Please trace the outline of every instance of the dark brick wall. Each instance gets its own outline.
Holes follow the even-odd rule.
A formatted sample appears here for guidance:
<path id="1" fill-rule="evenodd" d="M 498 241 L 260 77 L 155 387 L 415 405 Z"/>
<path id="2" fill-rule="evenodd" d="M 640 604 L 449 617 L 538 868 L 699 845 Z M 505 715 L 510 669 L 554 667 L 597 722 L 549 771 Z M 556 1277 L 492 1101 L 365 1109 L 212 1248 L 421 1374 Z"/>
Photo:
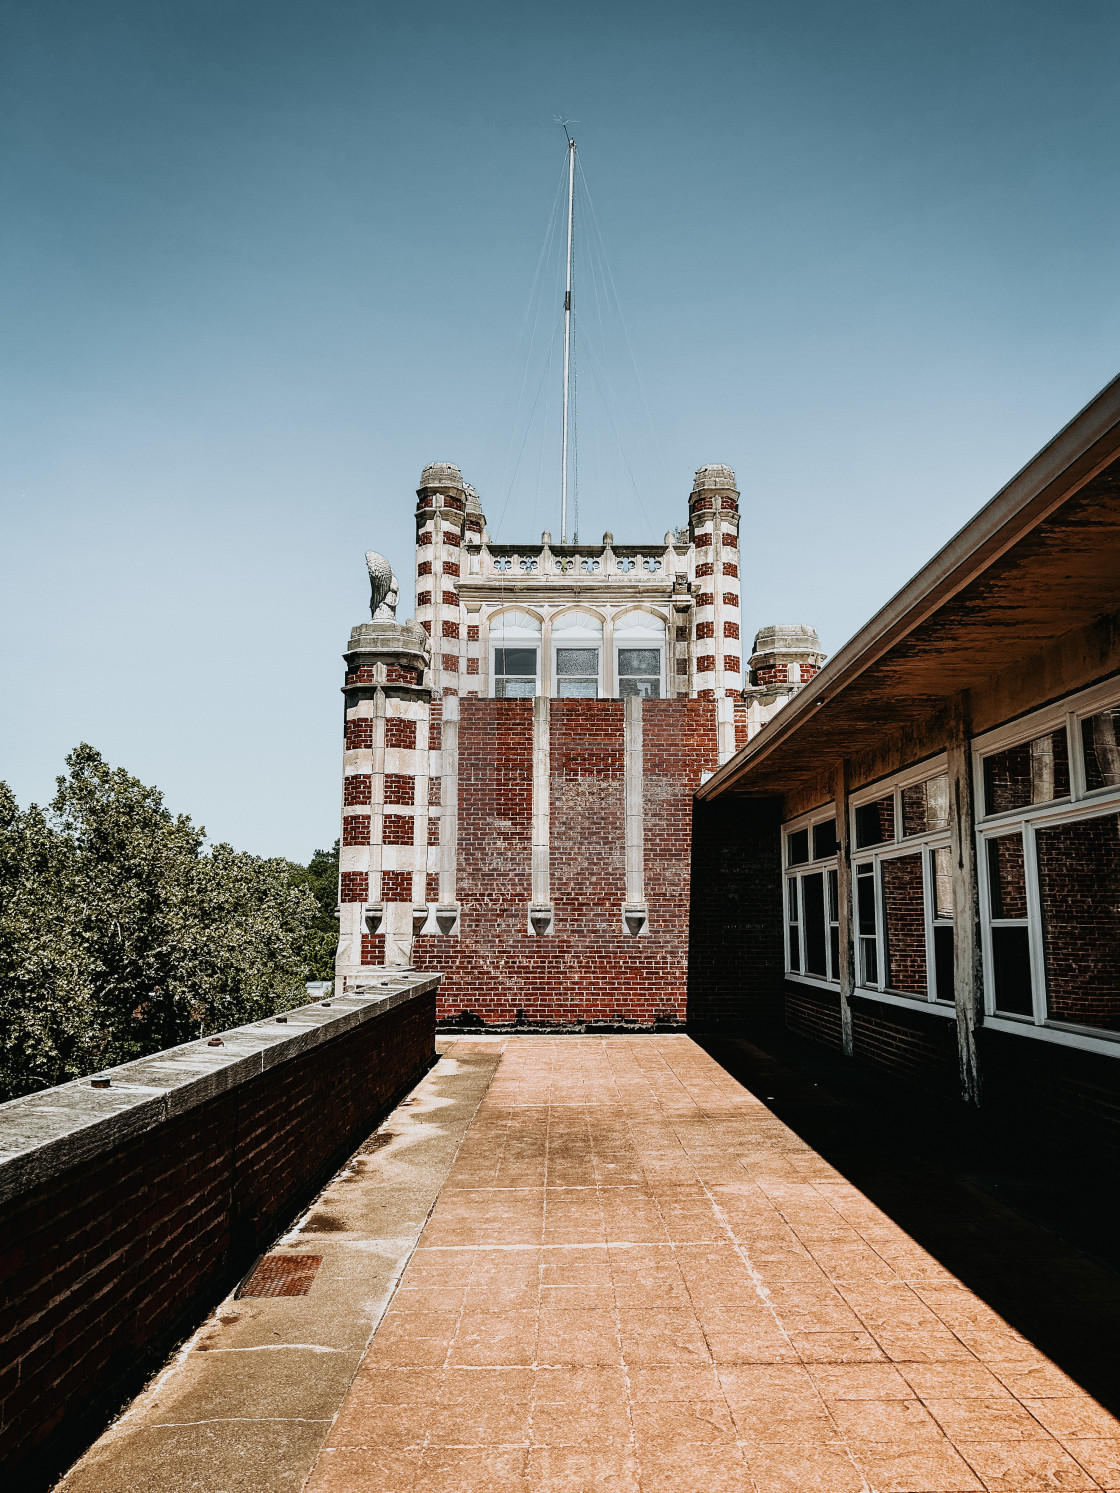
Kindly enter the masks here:
<path id="1" fill-rule="evenodd" d="M 39 1487 L 78 1453 L 183 1333 L 190 1330 L 294 1217 L 404 1092 L 414 1084 L 434 1061 L 435 992 L 407 1002 L 307 1054 L 291 1059 L 11 1201 L 0 1209 L 0 1335 L 6 1343 L 0 1375 L 0 1458 L 11 1489 Z"/>
<path id="2" fill-rule="evenodd" d="M 692 816 L 692 878 L 689 941 L 688 1022 L 698 1030 L 728 1029 L 746 1032 L 780 1022 L 782 972 L 783 968 L 779 806 L 773 801 L 738 800 L 728 797 L 711 802 L 695 801 Z"/>
<path id="3" fill-rule="evenodd" d="M 1081 1167 L 1093 1171 L 1104 1165 L 1108 1172 L 1092 1176 L 1092 1186 L 1099 1187 L 1120 1166 L 1120 1067 L 1114 1057 L 981 1028 L 978 1039 L 982 1080 L 981 1109 L 1001 1118 L 1023 1144 L 1042 1147 L 1063 1167 Z"/>
<path id="4" fill-rule="evenodd" d="M 838 992 L 825 989 L 817 989 L 794 982 L 786 982 L 784 989 L 785 1022 L 791 1030 L 807 1038 L 839 1049 L 842 1045 L 840 998 Z"/>
<path id="5" fill-rule="evenodd" d="M 885 1070 L 924 1089 L 950 1096 L 959 1096 L 960 1088 L 956 1021 L 917 1009 L 912 1010 L 857 996 L 852 997 L 853 1057 L 866 1065 Z"/>

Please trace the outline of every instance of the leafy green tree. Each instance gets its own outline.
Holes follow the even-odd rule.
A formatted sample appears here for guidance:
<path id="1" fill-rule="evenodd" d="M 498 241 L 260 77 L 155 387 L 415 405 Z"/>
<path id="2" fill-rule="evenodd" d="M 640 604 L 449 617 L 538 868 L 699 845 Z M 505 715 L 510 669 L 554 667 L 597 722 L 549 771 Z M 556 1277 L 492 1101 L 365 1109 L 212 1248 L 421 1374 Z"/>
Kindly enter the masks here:
<path id="1" fill-rule="evenodd" d="M 337 912 L 339 889 L 339 841 L 335 840 L 332 851 L 317 849 L 306 867 L 292 866 L 291 884 L 306 887 L 316 899 L 318 910 L 307 944 L 306 979 L 311 980 L 331 980 L 334 976 L 334 966 L 339 933 Z"/>
<path id="2" fill-rule="evenodd" d="M 293 884 L 288 861 L 253 857 L 221 844 L 206 850 L 204 830 L 164 807 L 163 797 L 83 744 L 71 753 L 48 813 L 33 807 L 21 815 L 7 786 L 0 785 L 0 1093 L 7 1098 L 301 1003 L 309 956 L 317 956 L 316 925 L 322 909 L 306 885 Z"/>

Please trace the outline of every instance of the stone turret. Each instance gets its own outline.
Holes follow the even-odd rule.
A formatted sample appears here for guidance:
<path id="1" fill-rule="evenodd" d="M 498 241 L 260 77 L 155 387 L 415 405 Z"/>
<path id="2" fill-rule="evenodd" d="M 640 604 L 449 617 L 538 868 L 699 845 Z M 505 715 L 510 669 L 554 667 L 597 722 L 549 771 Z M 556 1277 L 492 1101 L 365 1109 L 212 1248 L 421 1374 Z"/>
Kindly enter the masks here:
<path id="1" fill-rule="evenodd" d="M 695 584 L 693 693 L 699 697 L 732 698 L 740 692 L 743 682 L 740 622 L 739 537 L 739 494 L 731 467 L 715 464 L 700 467 L 696 472 L 689 501 L 690 536 L 695 552 L 694 576 Z"/>

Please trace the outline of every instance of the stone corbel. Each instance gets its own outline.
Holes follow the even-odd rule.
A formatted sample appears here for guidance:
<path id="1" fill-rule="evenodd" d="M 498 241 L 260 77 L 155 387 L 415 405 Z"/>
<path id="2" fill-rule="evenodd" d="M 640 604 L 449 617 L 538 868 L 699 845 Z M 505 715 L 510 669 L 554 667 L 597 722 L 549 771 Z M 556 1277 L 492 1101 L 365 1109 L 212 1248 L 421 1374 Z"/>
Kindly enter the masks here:
<path id="1" fill-rule="evenodd" d="M 553 907 L 549 904 L 530 905 L 528 912 L 528 933 L 537 936 L 544 936 L 551 935 L 554 930 L 554 916 Z"/>

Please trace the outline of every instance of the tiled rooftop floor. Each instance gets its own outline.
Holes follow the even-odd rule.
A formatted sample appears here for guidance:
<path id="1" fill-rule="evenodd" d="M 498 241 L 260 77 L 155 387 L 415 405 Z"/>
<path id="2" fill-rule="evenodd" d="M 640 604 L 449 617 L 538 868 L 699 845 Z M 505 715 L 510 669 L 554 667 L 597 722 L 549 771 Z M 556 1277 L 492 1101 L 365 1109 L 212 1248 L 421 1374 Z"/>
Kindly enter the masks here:
<path id="1" fill-rule="evenodd" d="M 741 1493 L 957 1493 L 965 1490 L 1120 1489 L 1120 1425 L 704 1053 L 685 1037 L 512 1038 L 386 1314 L 366 1353 L 306 1485 L 311 1493 L 528 1493 Z M 451 1050 L 466 1056 L 476 1045 L 464 1039 Z"/>

